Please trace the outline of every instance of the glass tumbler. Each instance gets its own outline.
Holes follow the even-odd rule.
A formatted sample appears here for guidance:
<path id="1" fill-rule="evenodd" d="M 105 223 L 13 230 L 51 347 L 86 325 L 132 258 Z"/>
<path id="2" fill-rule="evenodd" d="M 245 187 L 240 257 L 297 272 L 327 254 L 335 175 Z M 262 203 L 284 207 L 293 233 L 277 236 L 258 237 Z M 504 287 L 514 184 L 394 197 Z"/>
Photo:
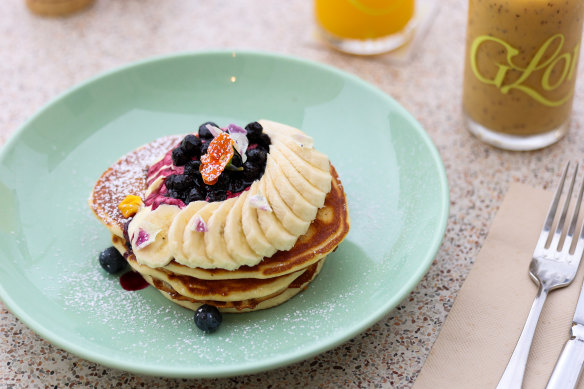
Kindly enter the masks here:
<path id="1" fill-rule="evenodd" d="M 568 132 L 577 71 L 584 14 L 584 0 L 469 0 L 464 79 L 463 86 L 463 104 L 464 120 L 469 131 L 483 141 L 500 148 L 512 150 L 532 150 L 547 146 L 559 140 Z"/>
<path id="2" fill-rule="evenodd" d="M 352 54 L 361 55 L 370 55 L 379 54 L 393 50 L 407 43 L 413 35 L 415 22 L 414 16 L 415 10 L 415 0 L 314 0 L 314 7 L 315 17 L 321 35 L 328 44 L 341 51 Z"/>

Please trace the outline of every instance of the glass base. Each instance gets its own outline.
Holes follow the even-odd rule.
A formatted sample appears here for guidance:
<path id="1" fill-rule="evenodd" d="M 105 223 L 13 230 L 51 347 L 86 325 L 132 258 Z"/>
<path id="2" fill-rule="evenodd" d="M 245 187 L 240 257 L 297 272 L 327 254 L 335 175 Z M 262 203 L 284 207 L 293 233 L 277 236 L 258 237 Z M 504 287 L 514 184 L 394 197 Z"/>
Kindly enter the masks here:
<path id="1" fill-rule="evenodd" d="M 394 50 L 404 45 L 410 41 L 414 34 L 416 22 L 415 16 L 401 31 L 381 38 L 362 40 L 358 39 L 342 38 L 334 35 L 319 26 L 319 33 L 322 39 L 328 44 L 339 51 L 350 54 L 359 55 L 376 55 L 386 53 Z"/>
<path id="2" fill-rule="evenodd" d="M 567 134 L 570 124 L 570 117 L 559 126 L 547 132 L 531 135 L 512 135 L 493 131 L 476 122 L 464 114 L 464 119 L 467 129 L 475 136 L 482 141 L 495 147 L 507 150 L 520 151 L 525 151 L 541 149 L 557 142 Z"/>

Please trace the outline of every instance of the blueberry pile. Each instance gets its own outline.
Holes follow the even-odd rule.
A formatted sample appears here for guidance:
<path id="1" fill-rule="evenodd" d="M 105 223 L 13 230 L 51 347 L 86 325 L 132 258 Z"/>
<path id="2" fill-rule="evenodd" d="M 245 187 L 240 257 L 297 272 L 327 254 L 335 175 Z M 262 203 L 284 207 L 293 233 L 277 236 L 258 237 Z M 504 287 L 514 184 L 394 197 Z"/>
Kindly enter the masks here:
<path id="1" fill-rule="evenodd" d="M 209 143 L 214 139 L 207 127 L 208 124 L 218 127 L 214 122 L 205 122 L 199 128 L 198 135 L 190 134 L 184 137 L 179 146 L 172 151 L 172 159 L 175 166 L 184 166 L 184 174 L 169 175 L 166 179 L 165 183 L 167 190 L 165 196 L 181 200 L 186 204 L 199 200 L 211 202 L 225 200 L 229 193 L 240 193 L 263 175 L 265 168 L 268 150 L 271 143 L 269 136 L 263 132 L 262 126 L 256 122 L 249 123 L 246 128 L 249 146 L 246 152 L 247 158 L 246 162 L 242 164 L 242 158 L 236 151 L 230 163 L 220 176 L 217 182 L 212 185 L 205 184 L 199 170 L 201 164 L 200 157 L 206 153 Z"/>

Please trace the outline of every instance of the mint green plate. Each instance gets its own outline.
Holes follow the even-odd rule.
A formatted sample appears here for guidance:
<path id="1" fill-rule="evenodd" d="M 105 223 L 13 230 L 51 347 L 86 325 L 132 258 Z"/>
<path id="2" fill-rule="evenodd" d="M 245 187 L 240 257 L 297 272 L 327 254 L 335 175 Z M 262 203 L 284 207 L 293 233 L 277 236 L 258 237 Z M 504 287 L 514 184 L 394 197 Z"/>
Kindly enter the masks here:
<path id="1" fill-rule="evenodd" d="M 184 54 L 153 59 L 117 69 L 79 85 L 47 105 L 16 132 L 0 152 L 0 297 L 10 310 L 41 337 L 81 357 L 107 366 L 143 374 L 178 377 L 219 377 L 258 372 L 296 362 L 341 344 L 381 319 L 411 291 L 427 271 L 442 241 L 449 205 L 447 180 L 439 155 L 421 125 L 388 95 L 355 77 L 327 66 L 289 57 L 253 52 L 211 52 Z M 225 315 L 219 331 L 206 336 L 193 324 L 193 313 L 166 300 L 152 287 L 136 292 L 123 291 L 116 276 L 107 275 L 97 262 L 99 252 L 110 245 L 110 236 L 89 210 L 86 199 L 99 175 L 126 152 L 163 135 L 193 132 L 203 121 L 244 124 L 262 117 L 299 127 L 314 137 L 317 148 L 328 154 L 340 174 L 348 199 L 352 224 L 348 237 L 328 259 L 319 277 L 303 292 L 282 306 L 254 313 Z"/>

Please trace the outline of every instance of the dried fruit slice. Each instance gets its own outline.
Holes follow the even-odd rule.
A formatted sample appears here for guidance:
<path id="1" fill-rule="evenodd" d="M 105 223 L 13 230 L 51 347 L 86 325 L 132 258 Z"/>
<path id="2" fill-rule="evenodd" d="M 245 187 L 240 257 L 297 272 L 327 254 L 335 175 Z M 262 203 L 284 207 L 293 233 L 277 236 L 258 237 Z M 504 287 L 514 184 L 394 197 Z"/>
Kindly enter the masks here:
<path id="1" fill-rule="evenodd" d="M 212 185 L 216 183 L 220 175 L 231 160 L 234 154 L 234 150 L 233 146 L 234 142 L 232 138 L 227 133 L 223 132 L 213 139 L 210 144 L 205 155 L 201 156 L 201 162 L 200 171 L 204 182 L 208 185 Z"/>
<path id="2" fill-rule="evenodd" d="M 121 212 L 123 217 L 127 218 L 136 214 L 138 211 L 144 204 L 139 196 L 133 195 L 128 195 L 119 203 L 118 207 Z"/>

